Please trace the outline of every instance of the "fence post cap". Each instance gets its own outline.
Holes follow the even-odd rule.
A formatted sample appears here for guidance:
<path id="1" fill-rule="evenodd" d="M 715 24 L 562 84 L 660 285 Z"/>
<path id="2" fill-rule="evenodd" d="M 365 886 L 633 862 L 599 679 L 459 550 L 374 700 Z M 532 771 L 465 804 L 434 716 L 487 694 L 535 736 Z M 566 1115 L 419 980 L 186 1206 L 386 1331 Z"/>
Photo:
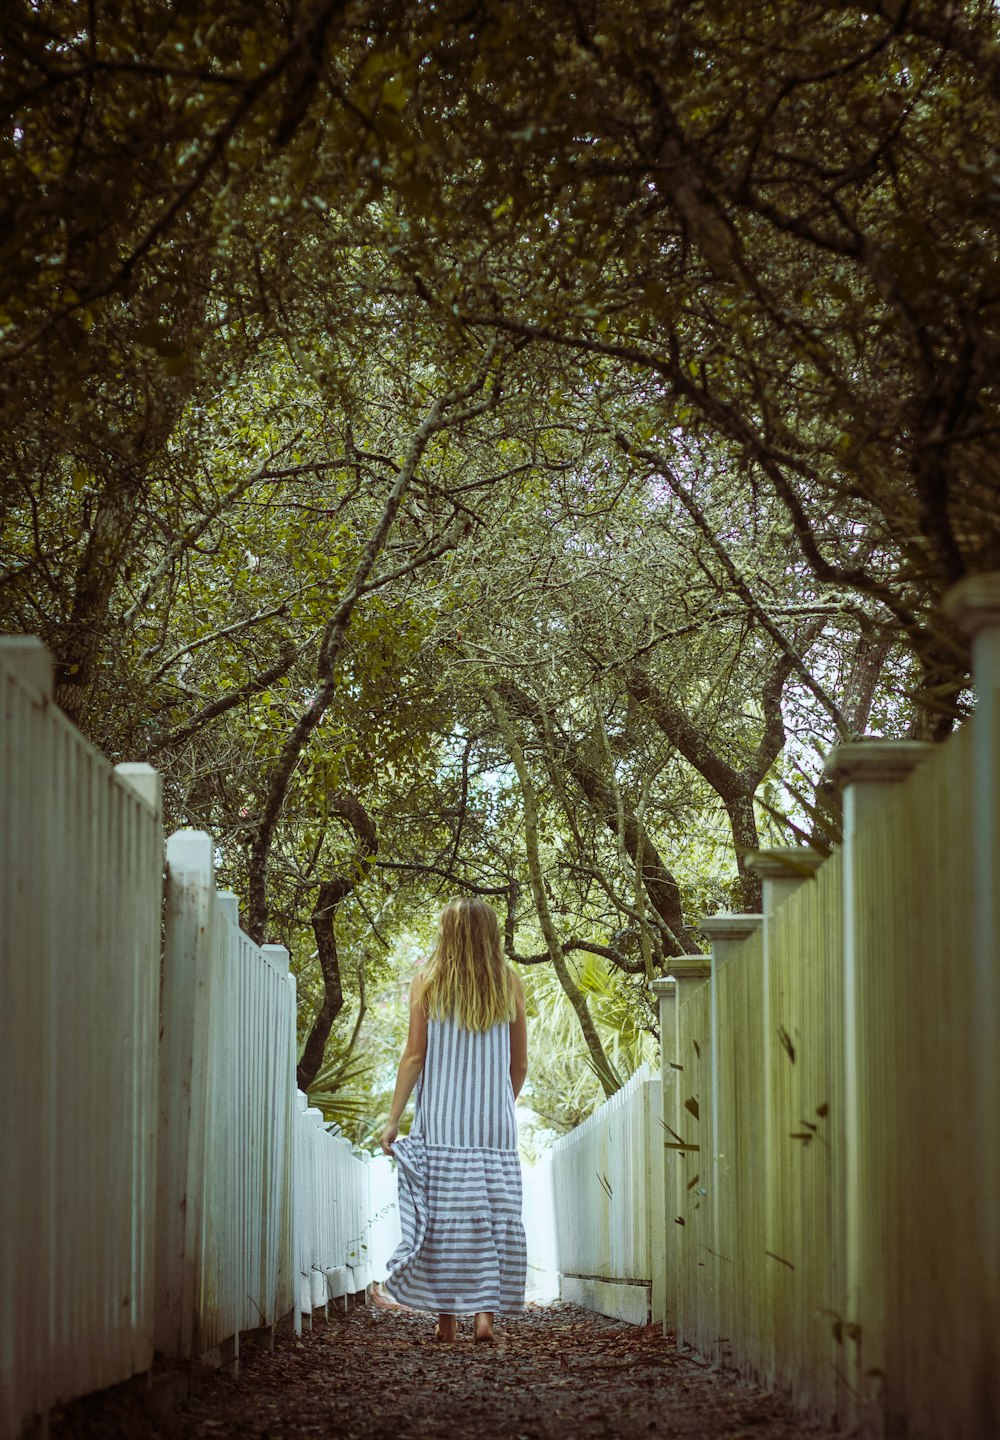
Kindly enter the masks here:
<path id="1" fill-rule="evenodd" d="M 824 766 L 824 773 L 846 785 L 861 782 L 890 783 L 904 780 L 912 771 L 935 747 L 931 742 L 911 740 L 869 738 L 849 742 L 835 747 L 827 755 Z"/>
<path id="2" fill-rule="evenodd" d="M 51 699 L 53 686 L 53 661 L 50 652 L 37 636 L 16 634 L 0 636 L 0 660 L 17 675 L 22 684 L 35 691 L 44 699 Z"/>
<path id="3" fill-rule="evenodd" d="M 966 635 L 974 636 L 984 629 L 1000 628 L 1000 572 L 994 571 L 968 575 L 947 591 L 942 600 L 942 610 Z"/>
<path id="4" fill-rule="evenodd" d="M 741 941 L 752 935 L 762 922 L 764 916 L 759 913 L 741 913 L 733 914 L 722 913 L 699 920 L 697 929 L 711 941 Z"/>
<path id="5" fill-rule="evenodd" d="M 217 905 L 220 913 L 233 924 L 234 928 L 239 928 L 239 899 L 235 893 L 227 890 L 223 891 L 219 890 L 217 894 Z"/>
<path id="6" fill-rule="evenodd" d="M 287 976 L 290 972 L 290 955 L 288 949 L 282 944 L 266 944 L 261 947 L 261 952 L 271 965 L 280 973 Z"/>
<path id="7" fill-rule="evenodd" d="M 711 974 L 711 956 L 703 954 L 679 957 L 670 961 L 671 975 L 675 981 L 695 979 L 708 979 Z"/>
<path id="8" fill-rule="evenodd" d="M 653 979 L 650 983 L 650 987 L 654 994 L 661 997 L 673 998 L 676 993 L 676 977 L 672 974 L 665 977 L 658 977 Z"/>
<path id="9" fill-rule="evenodd" d="M 207 869 L 210 874 L 214 874 L 214 841 L 206 832 L 193 829 L 182 829 L 171 834 L 166 841 L 166 858 L 168 867 L 175 872 L 193 869 Z"/>
<path id="10" fill-rule="evenodd" d="M 748 852 L 745 858 L 746 868 L 756 875 L 766 879 L 809 878 L 827 858 L 819 852 L 807 846 L 777 847 Z"/>
<path id="11" fill-rule="evenodd" d="M 162 806 L 162 782 L 160 774 L 149 764 L 137 762 L 122 762 L 114 766 L 115 774 L 159 816 Z"/>

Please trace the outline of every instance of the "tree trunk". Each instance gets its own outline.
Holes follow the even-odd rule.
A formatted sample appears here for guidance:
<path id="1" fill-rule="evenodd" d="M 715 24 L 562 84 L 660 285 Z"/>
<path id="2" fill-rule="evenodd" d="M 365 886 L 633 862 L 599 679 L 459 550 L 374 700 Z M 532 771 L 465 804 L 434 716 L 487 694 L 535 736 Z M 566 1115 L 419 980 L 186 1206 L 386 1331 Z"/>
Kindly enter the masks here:
<path id="1" fill-rule="evenodd" d="M 501 699 L 494 691 L 489 691 L 488 700 L 517 773 L 522 794 L 525 825 L 525 848 L 534 903 L 550 959 L 559 981 L 577 1016 L 597 1076 L 607 1097 L 615 1093 L 623 1083 L 607 1056 L 583 995 L 569 971 L 548 903 L 538 848 L 537 811 L 535 793 L 522 748 Z"/>
<path id="2" fill-rule="evenodd" d="M 136 520 L 136 496 L 140 486 L 133 478 L 129 483 L 110 482 L 96 503 L 92 528 L 76 571 L 70 617 L 61 637 L 55 659 L 55 700 L 68 718 L 79 728 L 86 730 L 87 706 L 97 665 L 108 630 L 111 603 Z"/>
<path id="3" fill-rule="evenodd" d="M 665 954 L 679 956 L 699 949 L 696 937 L 685 925 L 679 887 L 648 834 L 640 826 L 633 810 L 623 799 L 618 803 L 612 788 L 586 754 L 582 746 L 560 736 L 564 744 L 563 762 L 568 773 L 606 825 L 616 836 L 620 834 L 629 858 L 639 866 L 646 893 L 661 924 L 659 928 Z M 541 712 L 536 702 L 512 682 L 503 682 L 497 687 L 502 699 L 543 737 L 545 729 Z"/>
<path id="4" fill-rule="evenodd" d="M 322 1067 L 326 1044 L 335 1021 L 343 1007 L 344 1001 L 335 928 L 336 908 L 353 887 L 340 876 L 321 885 L 311 919 L 324 985 L 323 999 L 319 1011 L 315 1017 L 297 1067 L 297 1082 L 300 1089 L 307 1091 Z"/>
<path id="5" fill-rule="evenodd" d="M 344 1004 L 339 958 L 335 929 L 337 908 L 370 870 L 378 850 L 376 825 L 355 795 L 345 791 L 336 791 L 330 798 L 330 812 L 345 820 L 358 841 L 358 856 L 350 873 L 331 877 L 320 885 L 311 919 L 324 986 L 323 1000 L 309 1032 L 297 1070 L 298 1087 L 307 1091 L 322 1067 L 326 1045 L 334 1023 Z"/>

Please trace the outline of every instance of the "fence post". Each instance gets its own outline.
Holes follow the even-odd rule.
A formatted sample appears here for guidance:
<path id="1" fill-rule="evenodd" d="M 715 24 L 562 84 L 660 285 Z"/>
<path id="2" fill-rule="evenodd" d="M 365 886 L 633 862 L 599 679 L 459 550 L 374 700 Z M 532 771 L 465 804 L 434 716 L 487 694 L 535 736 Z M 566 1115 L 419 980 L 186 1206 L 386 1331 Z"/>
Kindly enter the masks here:
<path id="1" fill-rule="evenodd" d="M 51 700 L 53 687 L 54 662 L 48 649 L 38 637 L 27 635 L 0 635 L 0 655 L 6 667 L 16 674 L 20 683 L 37 694 L 40 699 Z"/>
<path id="2" fill-rule="evenodd" d="M 973 832 L 971 838 L 971 862 L 974 867 L 974 949 L 972 965 L 974 1031 L 971 1037 L 975 1080 L 970 1100 L 970 1122 L 982 1140 L 976 1188 L 976 1235 L 982 1278 L 975 1301 L 977 1308 L 975 1372 L 978 1380 L 977 1404 L 981 1433 L 1000 1434 L 1000 1367 L 997 1356 L 997 1336 L 1000 1331 L 1000 1144 L 997 1139 L 1000 1108 L 1000 874 L 1000 596 L 1000 572 L 968 576 L 946 595 L 943 610 L 971 638 L 973 674 L 977 697 L 973 726 Z"/>
<path id="3" fill-rule="evenodd" d="M 266 944 L 261 947 L 262 953 L 277 971 L 287 977 L 289 973 L 290 958 L 289 952 L 285 946 L 280 944 Z"/>
<path id="4" fill-rule="evenodd" d="M 884 802 L 888 789 L 906 778 L 934 747 L 926 742 L 869 738 L 840 745 L 828 754 L 824 771 L 843 785 L 843 978 L 844 1030 L 843 1081 L 845 1291 L 842 1304 L 845 1333 L 854 1333 L 858 1339 L 844 1357 L 846 1384 L 860 1415 L 878 1400 L 876 1388 L 863 1372 L 880 1370 L 881 1355 L 873 1351 L 876 1336 L 858 1329 L 864 1308 L 863 1286 L 873 1302 L 880 1256 L 866 1254 L 862 1181 L 863 1129 L 861 1070 L 862 1038 L 872 1017 L 865 1017 L 859 1002 L 858 982 L 860 917 L 857 860 L 857 830 Z M 862 1337 L 868 1347 L 862 1364 Z"/>
<path id="5" fill-rule="evenodd" d="M 281 1155 L 274 1157 L 282 1172 L 271 1190 L 276 1202 L 280 1197 L 280 1212 L 272 1221 L 275 1276 L 275 1311 L 270 1333 L 270 1346 L 272 1350 L 276 1331 L 289 1325 L 295 1329 L 297 1266 L 294 1244 L 294 1124 L 297 1111 L 295 1065 L 296 1043 L 296 994 L 294 977 L 290 973 L 290 954 L 282 944 L 269 944 L 261 947 L 262 954 L 275 971 L 285 979 L 288 997 L 288 1028 L 284 1043 L 279 1038 L 275 1067 L 276 1083 L 275 1105 L 282 1105 L 283 1113 L 275 1127 L 284 1139 Z M 285 1075 L 283 1088 L 281 1084 L 282 1071 Z"/>
<path id="6" fill-rule="evenodd" d="M 296 1089 L 295 1141 L 296 1152 L 295 1175 L 295 1210 L 297 1271 L 296 1302 L 299 1334 L 312 1329 L 312 1297 L 311 1274 L 314 1246 L 313 1242 L 314 1204 L 316 1160 L 312 1124 L 306 1117 L 308 1098 L 305 1092 Z"/>
<path id="7" fill-rule="evenodd" d="M 824 857 L 806 846 L 777 848 L 751 853 L 746 857 L 747 868 L 763 880 L 761 1031 L 763 1066 L 763 1152 L 769 1166 L 774 1150 L 773 1049 L 776 1032 L 771 1013 L 771 986 L 770 979 L 775 911 L 822 864 Z M 765 1242 L 769 1250 L 776 1251 L 775 1188 L 765 1172 L 764 1208 Z M 773 1325 L 766 1324 L 766 1360 L 763 1367 L 765 1384 L 773 1388 L 776 1382 L 776 1362 Z"/>
<path id="8" fill-rule="evenodd" d="M 664 1130 L 664 1208 L 668 1263 L 668 1286 L 667 1307 L 673 1314 L 678 1347 L 685 1342 L 685 1322 L 689 1332 L 694 1317 L 685 1315 L 686 1286 L 682 1266 L 680 1227 L 686 1225 L 684 1213 L 687 1197 L 685 1156 L 691 1152 L 677 1147 L 685 1145 L 683 1069 L 684 1006 L 693 991 L 711 979 L 711 963 L 709 955 L 699 953 L 670 959 L 671 977 L 675 983 L 672 1032 L 661 1028 L 662 1069 L 671 1068 L 674 1082 L 664 1090 L 663 1112 Z M 703 1168 L 705 1155 L 700 1153 L 697 1160 L 698 1170 Z"/>
<path id="9" fill-rule="evenodd" d="M 642 1082 L 641 1092 L 642 1096 L 641 1119 L 644 1160 L 642 1183 L 644 1202 L 646 1270 L 650 1283 L 650 1300 L 649 1323 L 660 1323 L 665 1333 L 666 1297 L 665 1216 L 665 1180 L 663 1159 L 665 1152 L 662 1141 L 665 1135 L 661 1125 L 662 1107 L 662 1074 L 654 1075 Z"/>
<path id="10" fill-rule="evenodd" d="M 158 816 L 162 812 L 162 782 L 160 774 L 151 766 L 145 763 L 124 762 L 114 765 L 115 774 L 137 794 Z"/>
<path id="11" fill-rule="evenodd" d="M 718 974 L 720 967 L 733 959 L 733 950 L 758 929 L 763 917 L 759 914 L 719 914 L 700 920 L 698 928 L 711 942 L 710 1068 L 711 1084 L 710 1127 L 711 1165 L 709 1181 L 712 1223 L 712 1246 L 718 1247 L 721 1234 L 720 1211 L 720 1161 L 722 1125 L 720 1114 L 719 1050 L 719 993 Z M 712 1271 L 714 1282 L 712 1290 L 716 1335 L 722 1337 L 722 1311 L 721 1276 L 716 1255 L 716 1263 Z M 720 1348 L 714 1358 L 721 1361 L 722 1355 Z"/>
<path id="12" fill-rule="evenodd" d="M 203 1212 L 206 1130 L 208 1015 L 211 987 L 209 947 L 215 910 L 214 849 L 211 837 L 202 831 L 180 831 L 169 837 L 166 849 L 168 877 L 161 1001 L 161 1037 L 159 1051 L 159 1113 L 156 1222 L 156 1349 L 171 1358 L 193 1358 L 198 1342 L 196 1327 L 198 1285 L 203 1258 Z"/>
<path id="13" fill-rule="evenodd" d="M 311 1316 L 314 1322 L 318 1310 L 324 1320 L 328 1319 L 329 1288 L 325 1272 L 320 1263 L 318 1202 L 323 1180 L 323 1153 L 318 1142 L 318 1135 L 325 1133 L 322 1111 L 318 1107 L 307 1105 L 303 1114 L 313 1127 L 308 1142 L 314 1155 L 313 1220 L 308 1278 Z M 343 1257 L 338 1257 L 339 1264 L 343 1265 Z"/>
<path id="14" fill-rule="evenodd" d="M 648 1141 L 650 1167 L 659 1167 L 663 1200 L 661 1226 L 658 1231 L 651 1212 L 652 1317 L 662 1316 L 662 1333 L 677 1332 L 676 1302 L 677 1292 L 676 1249 L 672 1232 L 676 1215 L 674 1185 L 677 1167 L 670 1164 L 673 1152 L 666 1148 L 671 1136 L 667 1126 L 674 1121 L 673 1109 L 676 1104 L 676 1071 L 670 1058 L 675 1048 L 677 1019 L 676 1014 L 677 980 L 672 975 L 651 981 L 651 988 L 657 999 L 661 1050 L 659 1113 L 651 1116 Z"/>

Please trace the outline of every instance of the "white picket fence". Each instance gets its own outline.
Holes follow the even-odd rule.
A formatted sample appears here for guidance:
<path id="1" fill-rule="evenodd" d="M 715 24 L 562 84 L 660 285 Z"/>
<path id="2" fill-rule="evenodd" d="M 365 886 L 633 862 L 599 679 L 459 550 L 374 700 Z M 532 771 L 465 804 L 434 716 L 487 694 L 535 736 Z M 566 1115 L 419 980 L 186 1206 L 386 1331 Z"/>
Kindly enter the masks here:
<path id="1" fill-rule="evenodd" d="M 3 989 L 0 1010 L 0 1155 L 0 1438 L 12 1440 L 51 1406 L 149 1371 L 154 1354 L 238 1365 L 240 1333 L 287 1323 L 300 1330 L 319 1306 L 368 1287 L 371 1165 L 307 1109 L 295 1083 L 295 985 L 283 947 L 255 945 L 239 930 L 236 898 L 215 892 L 212 839 L 198 832 L 179 832 L 167 844 L 166 911 L 158 777 L 146 766 L 112 767 L 85 742 L 52 703 L 50 658 L 37 641 L 0 639 L 0 902 L 3 918 Z"/>
<path id="2" fill-rule="evenodd" d="M 329 1303 L 365 1291 L 373 1279 L 370 1259 L 373 1206 L 369 1156 L 354 1151 L 348 1141 L 327 1132 L 320 1110 L 307 1107 L 307 1097 L 299 1090 L 296 1136 L 297 1251 L 299 1259 L 299 1312 L 306 1316 Z"/>
<path id="3" fill-rule="evenodd" d="M 152 1227 L 155 1174 L 156 1079 L 162 856 L 157 779 L 146 767 L 122 767 L 117 773 L 71 726 L 51 701 L 51 661 L 40 643 L 26 639 L 0 643 L 0 905 L 3 929 L 0 1016 L 0 1435 L 16 1437 L 25 1421 L 55 1400 L 109 1385 L 151 1365 L 153 1350 Z"/>
<path id="4" fill-rule="evenodd" d="M 657 1222 L 663 1211 L 663 1179 L 659 1133 L 660 1079 L 643 1066 L 581 1125 L 554 1143 L 551 1152 L 551 1183 L 556 1259 L 562 1297 L 639 1325 L 662 1317 L 664 1276 L 662 1244 Z"/>
<path id="5" fill-rule="evenodd" d="M 837 747 L 827 765 L 844 786 L 844 843 L 829 859 L 802 850 L 765 852 L 751 862 L 764 879 L 763 914 L 715 916 L 701 923 L 713 952 L 674 959 L 672 976 L 652 983 L 660 1005 L 663 1087 L 637 1078 L 553 1148 L 553 1193 L 562 1295 L 629 1318 L 625 1286 L 648 1282 L 653 1316 L 711 1362 L 734 1367 L 808 1411 L 864 1440 L 979 1440 L 1000 1435 L 1000 573 L 966 578 L 948 597 L 945 608 L 972 637 L 977 702 L 974 715 L 944 746 L 871 739 Z"/>
<path id="6" fill-rule="evenodd" d="M 160 1142 L 156 1344 L 166 1354 L 193 1357 L 218 1350 L 220 1361 L 237 1359 L 239 1331 L 271 1326 L 293 1311 L 298 1318 L 343 1296 L 365 1290 L 370 1281 L 366 1261 L 371 1210 L 367 1157 L 356 1156 L 348 1142 L 329 1134 L 296 1085 L 295 984 L 283 946 L 257 947 L 239 928 L 236 896 L 215 891 L 213 841 L 204 832 L 182 831 L 167 840 L 167 885 L 160 1079 Z"/>

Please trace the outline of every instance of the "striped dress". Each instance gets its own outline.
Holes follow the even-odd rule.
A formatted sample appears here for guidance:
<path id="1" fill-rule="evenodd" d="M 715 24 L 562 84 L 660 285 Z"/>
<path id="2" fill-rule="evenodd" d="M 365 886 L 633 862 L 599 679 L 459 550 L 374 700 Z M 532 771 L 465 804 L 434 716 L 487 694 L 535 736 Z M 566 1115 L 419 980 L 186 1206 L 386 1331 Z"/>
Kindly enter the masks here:
<path id="1" fill-rule="evenodd" d="M 429 1018 L 425 1064 L 417 1086 L 414 1122 L 408 1137 L 396 1141 L 392 1148 L 397 1164 L 402 1241 L 388 1262 L 387 1290 L 400 1302 L 415 1308 L 454 1314 L 521 1310 L 524 1302 L 526 1254 L 522 1214 L 522 1187 L 513 1092 L 510 1077 L 510 1029 L 506 1021 L 480 1033 L 463 1028 L 454 1020 Z"/>

